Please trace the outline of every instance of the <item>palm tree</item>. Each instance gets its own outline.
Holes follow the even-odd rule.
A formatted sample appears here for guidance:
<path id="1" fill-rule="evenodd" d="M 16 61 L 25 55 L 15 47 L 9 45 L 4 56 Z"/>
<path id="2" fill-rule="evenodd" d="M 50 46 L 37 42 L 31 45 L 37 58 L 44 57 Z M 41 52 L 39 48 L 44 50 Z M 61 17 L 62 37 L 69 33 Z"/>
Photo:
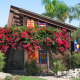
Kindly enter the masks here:
<path id="1" fill-rule="evenodd" d="M 56 13 L 56 8 L 53 7 L 55 7 L 51 0 L 42 0 L 42 4 L 46 6 L 45 7 L 46 12 L 41 15 L 44 15 L 52 18 L 55 17 Z"/>
<path id="2" fill-rule="evenodd" d="M 69 10 L 70 13 L 70 15 L 69 18 L 71 22 L 73 18 L 74 19 L 80 20 L 80 3 L 76 4 L 74 7 L 70 7 L 70 12 Z"/>
<path id="3" fill-rule="evenodd" d="M 59 1 L 60 0 L 51 0 L 53 1 L 49 0 L 41 0 L 44 2 L 42 2 L 44 6 L 45 4 L 45 8 L 46 12 L 42 14 L 44 15 L 55 19 L 59 21 L 65 22 L 65 21 L 69 16 L 68 10 L 69 10 L 68 6 L 64 3 Z"/>
<path id="4" fill-rule="evenodd" d="M 65 22 L 65 21 L 69 16 L 69 10 L 68 6 L 64 3 L 60 3 L 58 6 L 56 17 L 59 21 Z"/>

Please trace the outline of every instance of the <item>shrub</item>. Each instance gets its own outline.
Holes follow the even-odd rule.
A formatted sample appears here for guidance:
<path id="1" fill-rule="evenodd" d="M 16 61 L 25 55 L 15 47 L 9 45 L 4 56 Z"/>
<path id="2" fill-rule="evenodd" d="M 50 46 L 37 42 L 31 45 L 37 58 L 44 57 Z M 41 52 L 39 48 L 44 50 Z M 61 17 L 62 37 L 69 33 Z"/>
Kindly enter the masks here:
<path id="1" fill-rule="evenodd" d="M 75 53 L 73 54 L 71 60 L 72 58 L 72 68 L 80 68 L 80 53 Z"/>
<path id="2" fill-rule="evenodd" d="M 5 58 L 2 52 L 0 50 L 0 73 L 2 71 L 5 65 L 4 58 L 5 60 Z"/>
<path id="3" fill-rule="evenodd" d="M 62 71 L 66 70 L 66 68 L 64 64 L 63 65 L 61 60 L 55 60 L 53 64 L 54 64 L 53 71 L 56 75 L 58 71 Z"/>
<path id="4" fill-rule="evenodd" d="M 13 80 L 18 80 L 22 77 L 18 75 L 17 75 L 15 76 L 13 76 Z"/>
<path id="5" fill-rule="evenodd" d="M 12 80 L 14 78 L 11 76 L 6 76 L 5 80 Z"/>
<path id="6" fill-rule="evenodd" d="M 38 73 L 38 67 L 36 65 L 36 61 L 34 60 L 33 59 L 31 63 L 27 62 L 25 63 L 25 67 L 26 75 L 31 76 L 29 75 L 34 76 Z"/>

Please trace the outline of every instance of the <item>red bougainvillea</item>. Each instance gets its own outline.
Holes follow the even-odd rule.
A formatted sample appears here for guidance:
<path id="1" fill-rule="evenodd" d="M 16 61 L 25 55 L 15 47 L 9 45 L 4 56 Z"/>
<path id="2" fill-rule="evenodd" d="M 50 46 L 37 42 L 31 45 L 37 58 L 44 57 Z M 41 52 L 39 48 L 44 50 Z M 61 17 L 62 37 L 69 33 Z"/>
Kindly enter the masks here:
<path id="1" fill-rule="evenodd" d="M 14 49 L 15 49 L 17 48 L 22 50 L 22 49 L 26 48 L 28 52 L 28 54 L 29 54 L 37 49 L 40 49 L 40 45 L 44 43 L 46 43 L 50 46 L 52 46 L 52 45 L 58 50 L 61 52 L 63 52 L 68 49 L 69 45 L 69 43 L 70 37 L 69 37 L 66 29 L 62 29 L 62 31 L 60 31 L 57 29 L 46 28 L 46 31 L 45 29 L 41 30 L 39 30 L 38 26 L 35 28 L 31 29 L 27 29 L 27 27 L 25 26 L 23 26 L 19 28 L 14 27 L 10 28 L 0 28 L 0 50 L 5 53 L 7 51 L 10 46 Z"/>

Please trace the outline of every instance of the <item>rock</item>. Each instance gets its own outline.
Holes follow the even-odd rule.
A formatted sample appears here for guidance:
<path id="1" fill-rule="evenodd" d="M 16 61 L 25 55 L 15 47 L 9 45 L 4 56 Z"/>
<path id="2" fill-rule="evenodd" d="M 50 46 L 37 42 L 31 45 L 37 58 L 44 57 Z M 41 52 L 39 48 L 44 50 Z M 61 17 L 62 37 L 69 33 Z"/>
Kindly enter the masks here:
<path id="1" fill-rule="evenodd" d="M 45 73 L 43 72 L 41 72 L 41 76 L 45 76 Z"/>
<path id="2" fill-rule="evenodd" d="M 11 74 L 7 73 L 0 72 L 0 79 L 5 79 L 7 75 L 8 76 L 13 76 Z"/>
<path id="3" fill-rule="evenodd" d="M 57 73 L 57 77 L 58 76 L 66 75 L 67 73 L 67 71 L 58 71 Z"/>
<path id="4" fill-rule="evenodd" d="M 79 73 L 77 69 L 73 70 L 71 68 L 68 72 L 66 77 L 69 78 L 79 78 Z"/>
<path id="5" fill-rule="evenodd" d="M 67 71 L 59 71 L 57 72 L 57 76 L 61 76 L 60 77 L 64 76 L 64 77 L 69 79 L 70 78 L 79 78 L 80 76 L 80 69 L 74 69 L 76 70 L 70 69 Z"/>

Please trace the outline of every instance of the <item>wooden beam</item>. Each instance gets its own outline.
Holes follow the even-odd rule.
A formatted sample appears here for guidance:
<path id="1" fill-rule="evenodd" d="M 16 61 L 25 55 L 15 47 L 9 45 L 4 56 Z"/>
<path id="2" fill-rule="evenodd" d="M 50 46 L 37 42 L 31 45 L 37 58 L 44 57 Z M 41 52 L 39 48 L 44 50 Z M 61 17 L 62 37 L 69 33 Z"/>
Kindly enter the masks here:
<path id="1" fill-rule="evenodd" d="M 12 12 L 10 12 L 9 15 L 8 22 L 7 26 L 10 27 L 12 26 L 12 22 L 14 13 Z"/>

